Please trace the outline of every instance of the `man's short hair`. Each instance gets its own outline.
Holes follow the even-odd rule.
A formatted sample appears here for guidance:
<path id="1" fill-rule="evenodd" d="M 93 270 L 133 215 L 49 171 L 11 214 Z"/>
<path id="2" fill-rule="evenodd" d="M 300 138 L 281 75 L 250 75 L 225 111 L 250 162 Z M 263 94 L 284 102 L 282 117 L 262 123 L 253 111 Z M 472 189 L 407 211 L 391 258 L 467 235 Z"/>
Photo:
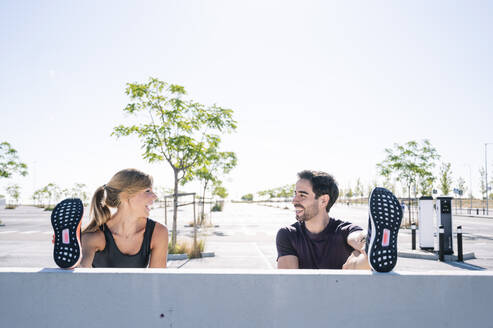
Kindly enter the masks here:
<path id="1" fill-rule="evenodd" d="M 335 203 L 339 195 L 337 183 L 334 178 L 330 174 L 319 171 L 305 170 L 298 173 L 299 179 L 304 179 L 310 181 L 316 199 L 325 194 L 329 195 L 329 201 L 326 207 L 327 214 L 334 203 Z"/>

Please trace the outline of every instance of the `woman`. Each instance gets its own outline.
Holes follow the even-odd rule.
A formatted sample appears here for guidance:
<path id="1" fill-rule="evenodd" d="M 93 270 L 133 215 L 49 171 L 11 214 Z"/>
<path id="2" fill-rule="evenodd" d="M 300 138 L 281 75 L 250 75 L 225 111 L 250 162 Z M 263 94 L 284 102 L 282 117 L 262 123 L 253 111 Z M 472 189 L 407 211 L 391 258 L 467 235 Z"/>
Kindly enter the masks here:
<path id="1" fill-rule="evenodd" d="M 152 177 L 135 169 L 125 169 L 115 174 L 109 182 L 97 189 L 92 199 L 90 213 L 91 221 L 83 231 L 80 239 L 80 222 L 82 215 L 80 200 L 74 199 L 67 199 L 57 205 L 52 214 L 52 222 L 55 232 L 55 244 L 54 255 L 55 261 L 60 267 L 71 268 L 76 266 L 80 263 L 80 267 L 102 267 L 161 268 L 166 268 L 168 241 L 168 231 L 165 226 L 148 218 L 150 207 L 157 197 L 152 190 Z M 82 246 L 82 257 L 79 256 L 80 243 Z M 114 209 L 112 214 L 110 208 Z"/>

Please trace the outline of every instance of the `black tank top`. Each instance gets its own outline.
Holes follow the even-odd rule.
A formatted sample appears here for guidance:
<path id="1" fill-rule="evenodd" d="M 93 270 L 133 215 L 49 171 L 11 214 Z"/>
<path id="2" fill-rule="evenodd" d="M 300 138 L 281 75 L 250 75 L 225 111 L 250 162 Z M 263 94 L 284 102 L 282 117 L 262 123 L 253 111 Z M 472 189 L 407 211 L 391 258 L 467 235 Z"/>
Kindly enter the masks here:
<path id="1" fill-rule="evenodd" d="M 108 227 L 104 224 L 103 232 L 104 232 L 106 242 L 104 250 L 96 252 L 93 260 L 92 267 L 97 268 L 105 267 L 120 268 L 146 268 L 149 263 L 151 249 L 150 248 L 151 240 L 155 224 L 155 220 L 147 219 L 142 245 L 138 253 L 133 255 L 127 255 L 122 253 L 118 248 L 115 242 L 112 234 Z"/>

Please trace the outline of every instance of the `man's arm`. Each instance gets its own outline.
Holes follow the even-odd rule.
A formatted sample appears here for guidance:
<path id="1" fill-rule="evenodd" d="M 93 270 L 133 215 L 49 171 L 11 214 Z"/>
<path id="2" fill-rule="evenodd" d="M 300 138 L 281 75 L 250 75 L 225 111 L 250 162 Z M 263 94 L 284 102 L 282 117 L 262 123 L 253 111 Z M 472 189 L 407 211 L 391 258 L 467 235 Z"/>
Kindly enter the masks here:
<path id="1" fill-rule="evenodd" d="M 354 250 L 347 260 L 345 264 L 343 265 L 343 269 L 356 269 L 365 270 L 371 269 L 368 261 L 368 257 L 365 251 L 366 236 L 366 232 L 359 230 L 360 231 L 355 231 L 349 234 L 347 238 L 347 242 Z"/>
<path id="2" fill-rule="evenodd" d="M 293 255 L 286 255 L 278 258 L 278 262 L 277 267 L 279 269 L 299 269 L 299 266 L 298 257 Z"/>
<path id="3" fill-rule="evenodd" d="M 290 232 L 288 228 L 281 228 L 278 232 L 276 238 L 276 245 L 278 256 L 277 262 L 278 262 L 277 269 L 299 269 L 299 262 L 296 250 L 294 248 L 292 243 L 290 239 Z"/>
<path id="4" fill-rule="evenodd" d="M 350 233 L 347 238 L 347 243 L 354 249 L 358 251 L 364 250 L 365 249 L 366 237 L 366 231 L 362 230 L 358 230 Z"/>

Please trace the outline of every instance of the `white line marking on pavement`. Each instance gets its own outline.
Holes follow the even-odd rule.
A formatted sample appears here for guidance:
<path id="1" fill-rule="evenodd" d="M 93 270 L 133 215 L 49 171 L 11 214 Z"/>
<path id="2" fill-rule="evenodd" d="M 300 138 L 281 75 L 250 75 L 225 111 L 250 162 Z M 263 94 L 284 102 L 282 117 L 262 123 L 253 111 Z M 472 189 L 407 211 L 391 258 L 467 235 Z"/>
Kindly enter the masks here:
<path id="1" fill-rule="evenodd" d="M 16 231 L 0 231 L 0 234 L 5 234 L 18 232 Z"/>
<path id="2" fill-rule="evenodd" d="M 269 269 L 273 269 L 273 266 L 272 265 L 264 254 L 260 249 L 257 244 L 258 243 L 252 243 L 254 244 L 256 249 L 260 254 L 262 258 L 268 267 Z"/>
<path id="3" fill-rule="evenodd" d="M 24 231 L 20 233 L 26 234 L 29 234 L 40 233 L 40 231 Z"/>

